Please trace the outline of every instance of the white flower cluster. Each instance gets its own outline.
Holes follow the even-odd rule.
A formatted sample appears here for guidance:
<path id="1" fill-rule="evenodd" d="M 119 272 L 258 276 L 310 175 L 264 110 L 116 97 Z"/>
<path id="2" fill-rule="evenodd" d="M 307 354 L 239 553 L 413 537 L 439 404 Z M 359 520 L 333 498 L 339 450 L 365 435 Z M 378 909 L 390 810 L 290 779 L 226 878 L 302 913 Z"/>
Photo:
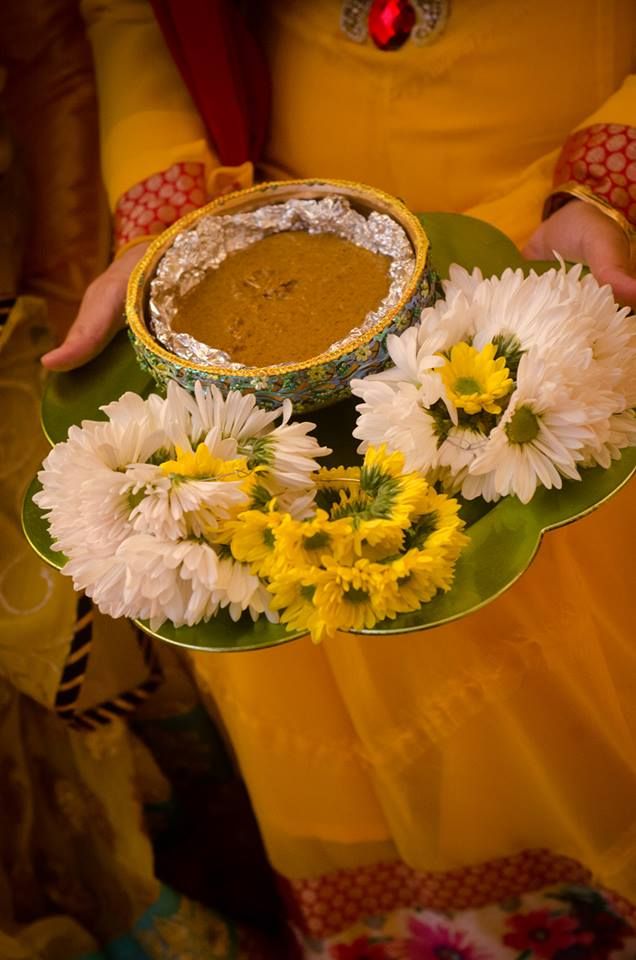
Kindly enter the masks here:
<path id="1" fill-rule="evenodd" d="M 289 422 L 292 410 L 289 400 L 275 412 L 259 409 L 253 396 L 230 391 L 226 400 L 214 386 L 207 391 L 197 383 L 194 396 L 174 383 L 169 384 L 166 400 L 154 394 L 145 400 L 130 392 L 103 408 L 108 418 L 105 422 L 87 421 L 69 431 L 68 440 L 53 447 L 38 476 L 43 490 L 33 499 L 46 513 L 55 547 L 69 558 L 63 570 L 107 615 L 147 619 L 155 630 L 168 618 L 176 626 L 195 624 L 226 608 L 235 621 L 247 609 L 254 619 L 263 612 L 273 621 L 267 589 L 245 564 L 236 561 L 227 547 L 227 528 L 239 511 L 249 509 L 255 498 L 275 498 L 294 516 L 303 517 L 314 500 L 313 474 L 319 468 L 315 458 L 330 452 L 309 435 L 314 424 Z"/>
<path id="2" fill-rule="evenodd" d="M 457 266 L 451 267 L 449 280 L 444 283 L 445 298 L 423 311 L 420 325 L 387 340 L 394 368 L 352 383 L 353 392 L 363 400 L 354 436 L 361 440 L 360 451 L 382 442 L 406 455 L 406 468 L 423 472 L 469 499 L 481 497 L 490 502 L 513 493 L 526 504 L 539 486 L 561 488 L 563 478 L 580 479 L 579 468 L 598 464 L 607 468 L 623 448 L 636 443 L 636 327 L 628 309 L 615 304 L 610 286 L 600 286 L 590 274 L 582 278 L 580 265 L 567 271 L 563 263 L 541 275 L 507 269 L 501 277 L 483 278 L 478 268 L 471 273 Z"/>

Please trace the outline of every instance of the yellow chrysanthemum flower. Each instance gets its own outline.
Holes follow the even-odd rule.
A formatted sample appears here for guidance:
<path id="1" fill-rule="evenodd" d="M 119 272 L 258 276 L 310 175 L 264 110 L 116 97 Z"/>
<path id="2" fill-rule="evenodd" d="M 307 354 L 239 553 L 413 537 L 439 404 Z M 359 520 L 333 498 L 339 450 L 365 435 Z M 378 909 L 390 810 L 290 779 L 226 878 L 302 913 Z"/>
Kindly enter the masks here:
<path id="1" fill-rule="evenodd" d="M 250 565 L 251 572 L 261 577 L 268 577 L 272 575 L 277 563 L 276 548 L 277 534 L 286 516 L 273 509 L 267 511 L 251 510 L 242 512 L 237 520 L 225 525 L 231 531 L 230 546 L 234 558 Z"/>
<path id="2" fill-rule="evenodd" d="M 449 400 L 457 407 L 469 414 L 476 414 L 483 410 L 493 414 L 501 414 L 502 406 L 497 401 L 509 393 L 513 385 L 504 357 L 495 358 L 496 346 L 490 342 L 480 351 L 464 342 L 459 342 L 452 347 L 450 357 L 438 371 L 444 383 Z"/>
<path id="3" fill-rule="evenodd" d="M 355 489 L 359 489 L 360 475 L 360 467 L 339 467 L 333 468 L 321 467 L 316 474 L 316 483 L 322 486 L 332 487 L 334 489 L 344 489 L 350 492 Z"/>
<path id="4" fill-rule="evenodd" d="M 448 569 L 452 569 L 451 563 L 444 560 L 440 555 L 413 548 L 397 558 L 392 562 L 392 567 L 397 579 L 398 598 L 397 603 L 400 612 L 412 612 L 418 609 L 422 604 L 431 600 L 441 586 L 446 580 Z"/>
<path id="5" fill-rule="evenodd" d="M 250 565 L 254 573 L 268 580 L 272 609 L 280 611 L 280 620 L 291 630 L 309 631 L 315 643 L 340 631 L 372 629 L 378 622 L 418 608 L 452 582 L 455 560 L 465 540 L 456 501 L 437 492 L 417 473 L 404 473 L 404 456 L 400 453 L 388 453 L 385 447 L 368 450 L 362 468 L 323 469 L 318 474 L 315 512 L 310 519 L 300 520 L 277 510 L 275 502 L 255 493 L 252 503 L 261 508 L 244 510 L 237 519 L 228 518 L 219 534 L 228 536 L 234 558 Z"/>
<path id="6" fill-rule="evenodd" d="M 280 620 L 290 630 L 305 630 L 310 633 L 314 642 L 320 642 L 328 632 L 326 622 L 314 604 L 316 567 L 294 567 L 289 569 L 279 570 L 268 585 L 268 589 L 272 596 L 271 605 L 272 609 L 281 611 Z"/>
<path id="7" fill-rule="evenodd" d="M 234 481 L 248 479 L 252 472 L 248 467 L 246 457 L 240 457 L 229 460 L 224 460 L 213 455 L 205 443 L 200 443 L 195 452 L 185 450 L 176 446 L 176 460 L 167 460 L 160 464 L 161 471 L 166 475 L 187 478 L 221 481 L 228 480 Z"/>
<path id="8" fill-rule="evenodd" d="M 353 561 L 353 522 L 348 518 L 331 520 L 328 513 L 319 508 L 311 519 L 299 521 L 288 515 L 278 529 L 277 536 L 276 550 L 280 563 L 299 566 L 320 566 L 324 556 L 336 557 L 343 562 Z"/>
<path id="9" fill-rule="evenodd" d="M 364 464 L 363 469 L 367 471 L 372 471 L 376 469 L 383 474 L 390 477 L 399 477 L 404 473 L 405 458 L 404 454 L 399 451 L 388 452 L 385 443 L 377 447 L 369 447 L 364 456 Z"/>
<path id="10" fill-rule="evenodd" d="M 251 469 L 250 473 L 246 476 L 241 485 L 241 489 L 248 497 L 254 509 L 265 509 L 273 498 L 271 493 L 264 484 L 262 473 L 265 473 L 267 468 L 263 466 L 256 466 Z"/>
<path id="11" fill-rule="evenodd" d="M 427 480 L 415 473 L 404 473 L 404 456 L 398 452 L 388 453 L 383 444 L 380 448 L 370 448 L 366 453 L 362 468 L 348 468 L 322 469 L 317 476 L 317 505 L 328 512 L 333 520 L 351 516 L 357 526 L 364 521 L 386 520 L 407 528 L 411 517 L 421 511 L 428 489 Z M 397 535 L 392 532 L 391 536 L 395 539 Z"/>
<path id="12" fill-rule="evenodd" d="M 230 545 L 239 523 L 238 518 L 238 514 L 244 510 L 244 505 L 234 510 L 233 516 L 229 519 L 221 520 L 215 528 L 207 531 L 206 535 L 209 540 L 216 545 Z"/>
<path id="13" fill-rule="evenodd" d="M 468 537 L 462 532 L 464 525 L 463 521 L 456 515 L 444 509 L 437 527 L 427 538 L 425 546 L 426 550 L 442 553 L 446 560 L 454 562 L 468 542 Z"/>
<path id="14" fill-rule="evenodd" d="M 457 500 L 446 495 L 437 493 L 434 489 L 430 488 L 423 513 L 413 520 L 411 527 L 406 531 L 405 540 L 407 548 L 415 548 L 439 555 L 450 560 L 455 560 L 468 539 L 462 532 L 465 525 L 463 520 L 458 516 L 459 504 Z"/>
<path id="15" fill-rule="evenodd" d="M 420 475 L 414 472 L 404 473 L 405 458 L 401 452 L 388 453 L 385 444 L 377 448 L 372 447 L 367 450 L 361 472 L 361 492 L 373 502 L 373 515 L 391 519 L 407 527 L 412 516 L 421 512 L 429 489 L 427 481 Z"/>
<path id="16" fill-rule="evenodd" d="M 398 579 L 399 607 L 400 612 L 410 612 L 418 609 L 422 604 L 431 600 L 439 590 L 447 591 L 451 585 L 454 578 L 455 561 L 468 539 L 461 531 L 463 523 L 451 508 L 457 504 L 452 500 L 450 509 L 443 508 L 436 514 L 434 530 L 426 537 L 424 547 L 413 547 L 391 561 L 391 566 Z"/>
<path id="17" fill-rule="evenodd" d="M 323 569 L 316 574 L 316 586 L 313 602 L 324 624 L 323 633 L 329 637 L 339 631 L 370 629 L 379 621 L 389 618 L 394 618 L 399 611 L 399 600 L 396 575 L 390 566 L 372 562 L 363 558 L 358 560 L 352 565 L 343 565 L 327 558 Z"/>
<path id="18" fill-rule="evenodd" d="M 392 520 L 376 519 L 362 519 L 353 527 L 352 538 L 353 550 L 356 556 L 374 561 L 381 561 L 400 552 L 403 546 L 405 534 L 404 523 L 398 523 Z"/>
<path id="19" fill-rule="evenodd" d="M 321 468 L 316 474 L 315 481 L 317 489 L 316 502 L 318 507 L 330 513 L 333 506 L 340 503 L 342 499 L 347 500 L 352 497 L 358 496 L 360 492 L 360 467 L 341 467 L 339 468 Z"/>

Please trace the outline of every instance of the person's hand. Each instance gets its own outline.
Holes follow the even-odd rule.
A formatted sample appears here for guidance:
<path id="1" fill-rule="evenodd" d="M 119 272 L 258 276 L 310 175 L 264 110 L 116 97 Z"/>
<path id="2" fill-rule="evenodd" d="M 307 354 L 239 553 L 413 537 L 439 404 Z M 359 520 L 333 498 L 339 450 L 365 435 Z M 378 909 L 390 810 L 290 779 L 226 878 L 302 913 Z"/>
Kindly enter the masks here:
<path id="1" fill-rule="evenodd" d="M 629 241 L 621 227 L 597 208 L 575 198 L 553 214 L 541 224 L 530 239 L 523 252 L 528 259 L 552 260 L 555 251 L 568 261 L 586 263 L 599 283 L 612 285 L 616 301 L 636 309 L 636 279 Z"/>
<path id="2" fill-rule="evenodd" d="M 128 279 L 134 266 L 142 256 L 153 237 L 146 242 L 140 243 L 128 249 L 89 285 L 82 300 L 79 311 L 62 344 L 42 356 L 41 362 L 47 369 L 55 371 L 68 371 L 80 366 L 97 356 L 124 325 L 124 308 Z"/>

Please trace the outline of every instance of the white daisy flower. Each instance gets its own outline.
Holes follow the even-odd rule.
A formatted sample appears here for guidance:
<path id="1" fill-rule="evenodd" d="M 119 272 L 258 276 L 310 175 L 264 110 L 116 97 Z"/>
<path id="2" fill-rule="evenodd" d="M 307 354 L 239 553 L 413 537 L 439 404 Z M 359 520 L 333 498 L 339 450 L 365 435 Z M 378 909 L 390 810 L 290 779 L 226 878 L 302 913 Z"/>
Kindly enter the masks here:
<path id="1" fill-rule="evenodd" d="M 289 422 L 292 411 L 292 405 L 286 400 L 281 411 L 277 411 L 277 416 L 282 413 L 282 420 L 279 425 L 254 439 L 246 439 L 240 446 L 241 452 L 248 452 L 255 465 L 266 468 L 267 482 L 271 484 L 274 491 L 299 489 L 309 487 L 313 484 L 312 476 L 320 467 L 316 458 L 328 455 L 332 449 L 319 445 L 316 439 L 308 435 L 316 426 L 310 422 Z"/>
<path id="2" fill-rule="evenodd" d="M 505 270 L 501 277 L 491 277 L 476 291 L 475 302 L 479 309 L 479 320 L 476 326 L 473 344 L 479 351 L 487 343 L 494 342 L 513 355 L 536 346 L 557 351 L 574 340 L 584 343 L 584 333 L 581 328 L 573 329 L 571 323 L 573 312 L 572 298 L 561 290 L 564 271 L 551 270 L 540 276 L 531 271 L 527 277 L 519 270 Z"/>
<path id="3" fill-rule="evenodd" d="M 218 599 L 220 607 L 227 610 L 232 620 L 238 620 L 243 611 L 247 610 L 255 621 L 260 613 L 265 613 L 270 622 L 277 622 L 278 616 L 270 607 L 271 596 L 259 578 L 250 572 L 249 565 L 237 561 L 231 557 L 225 557 L 219 561 L 219 572 L 217 586 L 214 594 Z"/>
<path id="4" fill-rule="evenodd" d="M 468 469 L 479 453 L 483 450 L 488 438 L 482 431 L 460 426 L 452 426 L 439 446 L 437 464 L 447 471 L 440 476 L 450 478 L 442 483 L 447 493 L 455 493 L 460 490 L 468 474 Z"/>
<path id="5" fill-rule="evenodd" d="M 418 328 L 418 348 L 425 353 L 432 354 L 446 351 L 454 344 L 462 340 L 470 341 L 475 333 L 475 325 L 479 317 L 479 308 L 462 289 L 457 290 L 450 282 L 445 286 L 448 300 L 438 300 L 435 305 L 422 311 L 420 324 Z M 464 270 L 462 280 L 469 276 Z M 457 268 L 460 272 L 464 268 Z"/>
<path id="6" fill-rule="evenodd" d="M 517 389 L 500 421 L 491 432 L 483 449 L 475 458 L 469 468 L 469 477 L 477 479 L 477 483 L 467 478 L 462 487 L 462 493 L 469 499 L 479 495 L 488 500 L 514 493 L 524 504 L 530 501 L 539 483 L 548 488 L 561 488 L 563 476 L 573 479 L 580 479 L 577 466 L 582 450 L 595 436 L 588 425 L 584 407 L 572 398 L 566 387 L 558 383 L 558 370 L 543 363 L 536 351 L 530 351 L 522 356 L 519 366 Z"/>
<path id="7" fill-rule="evenodd" d="M 129 494 L 132 484 L 117 467 L 113 468 L 104 460 L 117 463 L 116 448 L 113 444 L 103 442 L 102 430 L 96 438 L 95 432 L 76 428 L 69 431 L 69 440 L 55 446 L 48 455 L 38 476 L 43 488 L 35 497 L 35 501 L 48 515 L 49 525 L 55 548 L 70 556 L 77 550 L 85 550 L 97 556 L 110 556 L 128 533 L 127 517 L 130 511 Z"/>
<path id="8" fill-rule="evenodd" d="M 315 502 L 316 488 L 312 487 L 306 490 L 296 491 L 298 490 L 284 491 L 276 496 L 276 502 L 278 509 L 283 512 L 288 513 L 296 520 L 302 520 L 312 516 L 315 510 Z"/>
<path id="9" fill-rule="evenodd" d="M 122 599 L 126 606 L 121 613 L 112 615 L 126 616 L 149 621 L 153 629 L 158 629 L 166 619 L 181 627 L 185 622 L 185 614 L 190 597 L 187 581 L 180 575 L 182 544 L 171 541 L 164 541 L 147 534 L 137 534 L 129 537 L 119 548 L 114 561 L 125 564 L 126 578 Z M 104 594 L 99 589 L 93 596 L 101 610 L 104 602 Z"/>
<path id="10" fill-rule="evenodd" d="M 101 408 L 106 413 L 108 420 L 104 422 L 84 421 L 80 427 L 71 427 L 68 439 L 73 440 L 76 436 L 79 443 L 84 443 L 100 454 L 99 458 L 113 470 L 121 469 L 132 463 L 145 462 L 167 443 L 167 437 L 161 423 L 161 413 L 163 402 L 159 397 L 154 396 L 145 401 L 135 393 L 126 393 L 120 399 Z"/>
<path id="11" fill-rule="evenodd" d="M 611 461 L 620 458 L 622 450 L 627 447 L 636 445 L 636 412 L 633 407 L 609 417 L 606 423 L 606 428 L 602 436 L 596 435 L 594 442 L 582 448 L 582 465 L 587 467 L 597 465 L 606 469 L 611 465 Z"/>
<path id="12" fill-rule="evenodd" d="M 363 399 L 363 403 L 357 406 L 359 414 L 353 436 L 362 441 L 357 450 L 363 454 L 370 446 L 386 445 L 389 451 L 399 451 L 404 454 L 406 469 L 426 471 L 435 467 L 437 458 L 438 434 L 435 420 L 421 402 L 421 393 L 418 387 L 410 383 L 386 383 L 380 375 L 373 375 L 365 379 L 352 381 L 352 392 Z"/>
<path id="13" fill-rule="evenodd" d="M 238 509 L 247 507 L 249 500 L 240 480 L 234 481 L 225 480 L 217 482 L 187 477 L 172 477 L 163 475 L 157 467 L 158 474 L 152 482 L 138 483 L 133 490 L 131 499 L 135 499 L 135 494 L 140 491 L 140 499 L 129 515 L 129 519 L 135 531 L 151 533 L 163 539 L 175 540 L 193 535 L 198 537 L 213 534 L 223 520 L 227 519 Z M 128 474 L 136 477 L 136 470 L 132 469 Z"/>
<path id="14" fill-rule="evenodd" d="M 291 403 L 285 400 L 282 409 L 268 410 L 258 407 L 253 393 L 244 395 L 237 391 L 229 391 L 225 399 L 218 388 L 212 386 L 204 387 L 198 381 L 195 385 L 194 398 L 174 382 L 169 385 L 168 401 L 171 405 L 177 402 L 177 392 L 185 394 L 181 401 L 195 408 L 192 418 L 192 434 L 196 437 L 198 433 L 204 434 L 215 427 L 220 431 L 221 439 L 231 437 L 239 444 L 243 441 L 262 434 L 284 413 L 291 412 Z"/>
<path id="15" fill-rule="evenodd" d="M 412 383 L 421 387 L 423 383 L 432 378 L 431 373 L 444 362 L 443 358 L 431 351 L 420 343 L 420 329 L 416 327 L 410 327 L 401 335 L 392 334 L 387 337 L 387 350 L 395 366 L 379 374 L 373 374 L 369 377 L 379 377 L 386 382 L 403 381 Z M 435 378 L 438 385 L 439 379 Z"/>

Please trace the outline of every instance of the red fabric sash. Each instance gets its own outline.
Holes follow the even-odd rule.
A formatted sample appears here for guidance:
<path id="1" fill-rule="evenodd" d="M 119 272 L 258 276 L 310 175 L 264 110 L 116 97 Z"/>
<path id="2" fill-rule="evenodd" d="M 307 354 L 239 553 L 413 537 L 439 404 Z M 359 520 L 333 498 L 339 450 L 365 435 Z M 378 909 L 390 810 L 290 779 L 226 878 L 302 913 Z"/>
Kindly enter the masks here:
<path id="1" fill-rule="evenodd" d="M 269 78 L 266 61 L 242 14 L 232 0 L 151 0 L 152 7 L 170 51 L 206 127 L 211 140 L 222 164 L 235 166 L 248 160 L 257 161 L 262 153 L 267 135 L 270 93 Z"/>

